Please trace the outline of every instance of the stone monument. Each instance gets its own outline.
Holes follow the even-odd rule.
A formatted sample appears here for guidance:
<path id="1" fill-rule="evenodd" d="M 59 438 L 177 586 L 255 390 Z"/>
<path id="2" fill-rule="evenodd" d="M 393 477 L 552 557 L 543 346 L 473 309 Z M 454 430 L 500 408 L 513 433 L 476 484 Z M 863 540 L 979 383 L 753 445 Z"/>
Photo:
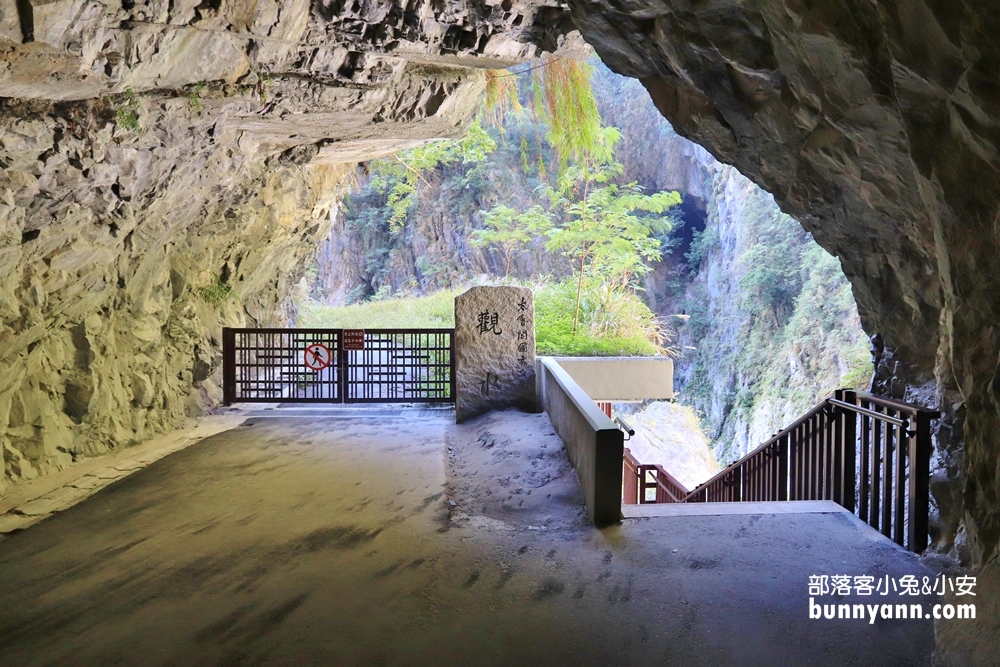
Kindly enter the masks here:
<path id="1" fill-rule="evenodd" d="M 515 407 L 532 412 L 536 411 L 534 309 L 532 291 L 527 288 L 508 286 L 483 286 L 470 289 L 455 298 L 456 353 L 455 367 L 456 379 L 456 421 L 461 422 L 492 410 Z"/>

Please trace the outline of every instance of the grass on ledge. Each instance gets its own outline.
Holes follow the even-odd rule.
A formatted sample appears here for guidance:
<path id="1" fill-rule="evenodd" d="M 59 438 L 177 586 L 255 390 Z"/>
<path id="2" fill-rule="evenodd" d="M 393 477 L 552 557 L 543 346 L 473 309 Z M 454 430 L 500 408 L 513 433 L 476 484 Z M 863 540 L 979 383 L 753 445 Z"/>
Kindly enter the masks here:
<path id="1" fill-rule="evenodd" d="M 425 296 L 378 300 L 334 307 L 322 305 L 314 301 L 308 300 L 298 302 L 299 315 L 296 326 L 308 328 L 350 328 L 373 329 L 396 328 L 454 328 L 454 299 L 462 290 L 445 290 Z"/>
<path id="2" fill-rule="evenodd" d="M 650 356 L 659 354 L 657 347 L 634 326 L 619 327 L 615 333 L 596 335 L 590 326 L 582 323 L 575 335 L 572 331 L 574 303 L 572 285 L 552 284 L 534 287 L 536 318 L 536 347 L 538 355 L 553 356 Z M 426 296 L 385 299 L 335 307 L 323 305 L 308 299 L 297 302 L 299 313 L 297 326 L 307 328 L 351 328 L 374 329 L 399 328 L 454 328 L 454 299 L 463 289 L 440 291 Z M 642 315 L 629 312 L 618 316 L 629 321 L 642 319 Z M 635 301 L 641 305 L 641 300 L 634 296 Z"/>

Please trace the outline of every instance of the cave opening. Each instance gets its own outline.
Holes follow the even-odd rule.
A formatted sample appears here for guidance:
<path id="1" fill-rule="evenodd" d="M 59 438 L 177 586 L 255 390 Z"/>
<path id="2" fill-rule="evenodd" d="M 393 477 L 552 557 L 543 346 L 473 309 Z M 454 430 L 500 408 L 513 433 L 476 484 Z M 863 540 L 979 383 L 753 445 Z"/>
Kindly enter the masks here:
<path id="1" fill-rule="evenodd" d="M 687 431 L 692 439 L 712 442 L 710 457 L 724 464 L 737 460 L 838 388 L 868 390 L 872 374 L 871 357 L 850 286 L 837 260 L 817 246 L 800 224 L 780 210 L 773 199 L 732 167 L 719 163 L 704 149 L 680 136 L 660 113 L 639 81 L 616 74 L 593 58 L 588 73 L 600 121 L 621 133 L 613 151 L 622 173 L 616 184 L 636 183 L 644 195 L 676 191 L 679 196 L 655 236 L 660 248 L 647 274 L 633 282 L 628 308 L 600 293 L 600 279 L 583 294 L 585 329 L 596 333 L 571 344 L 575 317 L 561 314 L 574 297 L 573 269 L 564 253 L 552 250 L 545 232 L 532 231 L 529 212 L 549 205 L 544 193 L 560 171 L 548 128 L 531 112 L 497 114 L 493 124 L 478 119 L 466 139 L 368 162 L 345 197 L 328 235 L 295 295 L 298 326 L 353 326 L 351 318 L 378 326 L 450 326 L 449 301 L 467 285 L 509 280 L 536 286 L 536 299 L 545 318 L 538 333 L 540 352 L 557 355 L 668 353 L 676 357 L 675 381 L 680 403 L 691 412 L 683 418 L 698 425 Z M 532 73 L 545 66 L 545 62 L 513 69 L 522 108 L 532 105 Z M 470 157 L 468 144 L 489 142 L 482 154 Z"/>
<path id="2" fill-rule="evenodd" d="M 727 463 L 788 419 L 798 401 L 836 385 L 864 386 L 873 375 L 864 332 L 874 335 L 874 391 L 941 410 L 935 426 L 930 484 L 935 504 L 933 552 L 995 583 L 1000 542 L 996 433 L 1000 427 L 996 394 L 1000 309 L 993 298 L 1000 185 L 997 168 L 997 13 L 971 3 L 874 2 L 863 6 L 806 3 L 623 3 L 412 3 L 311 2 L 248 14 L 230 2 L 161 3 L 127 0 L 106 11 L 69 12 L 69 4 L 18 0 L 0 20 L 0 367 L 0 441 L 4 464 L 0 493 L 58 472 L 71 463 L 153 439 L 220 404 L 219 351 L 223 325 L 277 327 L 319 315 L 322 308 L 381 304 L 385 317 L 447 319 L 449 291 L 467 280 L 552 276 L 544 286 L 551 303 L 571 303 L 564 258 L 535 247 L 505 257 L 502 248 L 471 242 L 499 200 L 485 194 L 488 185 L 507 189 L 505 201 L 531 205 L 553 164 L 540 127 L 509 127 L 496 154 L 475 165 L 458 161 L 416 181 L 425 191 L 400 232 L 387 198 L 354 165 L 462 133 L 482 97 L 481 68 L 525 67 L 540 50 L 573 59 L 589 43 L 601 57 L 598 103 L 609 125 L 645 127 L 621 137 L 623 183 L 637 181 L 647 193 L 680 192 L 674 233 L 661 233 L 661 254 L 632 300 L 613 303 L 642 325 L 627 334 L 639 353 L 650 322 L 640 305 L 677 331 L 677 387 L 700 412 L 702 425 Z M 953 625 L 939 624 L 943 663 L 993 655 L 986 639 L 963 645 Z M 612 301 L 587 293 L 586 331 L 607 331 L 618 323 L 595 316 Z M 569 340 L 578 323 L 567 317 L 548 323 L 550 339 Z M 504 177 L 500 155 L 522 172 L 521 184 Z M 4 511 L 3 526 L 23 525 L 29 515 Z M 554 584 L 538 588 L 545 601 L 560 594 Z M 400 308 L 391 296 L 409 296 L 414 310 Z M 598 335 L 578 350 L 599 350 Z"/>

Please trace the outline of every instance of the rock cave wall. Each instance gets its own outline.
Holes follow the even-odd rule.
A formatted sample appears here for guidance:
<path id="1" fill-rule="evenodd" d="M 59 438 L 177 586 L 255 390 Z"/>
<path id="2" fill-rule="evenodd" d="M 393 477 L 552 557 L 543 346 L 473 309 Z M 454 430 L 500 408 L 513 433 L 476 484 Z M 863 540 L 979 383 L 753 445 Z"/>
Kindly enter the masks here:
<path id="1" fill-rule="evenodd" d="M 999 131 L 1000 13 L 978 3 L 850 1 L 841 3 L 764 0 L 756 3 L 611 0 L 599 3 L 570 0 L 575 25 L 611 69 L 640 79 L 677 131 L 694 140 L 774 194 L 783 209 L 798 219 L 826 249 L 838 256 L 853 287 L 865 329 L 882 340 L 880 375 L 882 390 L 939 408 L 945 413 L 937 433 L 937 456 L 945 473 L 934 481 L 935 497 L 942 514 L 938 538 L 942 550 L 956 544 L 977 565 L 996 558 L 1000 533 L 1000 481 L 996 432 L 1000 432 L 998 307 L 994 271 L 998 249 L 1000 210 Z"/>
<path id="2" fill-rule="evenodd" d="M 822 246 L 837 256 L 852 285 L 864 328 L 874 339 L 879 390 L 941 409 L 943 415 L 936 427 L 932 495 L 939 514 L 934 529 L 934 549 L 953 552 L 977 568 L 986 596 L 1000 592 L 1000 328 L 1000 293 L 995 276 L 1000 240 L 1000 13 L 994 3 L 928 0 L 762 0 L 755 2 L 664 0 L 568 0 L 575 26 L 613 71 L 639 78 L 674 128 L 773 193 L 780 206 L 804 225 Z M 937 661 L 949 664 L 977 664 L 996 652 L 996 624 L 975 628 L 939 621 Z"/>
<path id="3" fill-rule="evenodd" d="M 178 0 L 26 0 L 0 8 L 0 384 L 0 443 L 5 461 L 0 486 L 166 429 L 212 398 L 220 323 L 281 323 L 284 295 L 327 231 L 329 203 L 349 165 L 432 138 L 457 135 L 481 96 L 482 79 L 466 66 L 506 67 L 544 50 L 571 49 L 574 26 L 614 71 L 639 78 L 675 128 L 757 182 L 839 259 L 852 284 L 866 331 L 878 335 L 882 389 L 943 409 L 935 453 L 944 472 L 934 483 L 940 550 L 956 548 L 978 566 L 997 562 L 1000 539 L 1000 378 L 1000 308 L 995 273 L 1000 235 L 1000 125 L 1000 14 L 987 3 L 898 0 L 810 1 L 568 0 L 567 4 L 505 0 Z"/>
<path id="4" fill-rule="evenodd" d="M 0 488 L 64 467 L 76 459 L 149 438 L 218 402 L 221 326 L 285 326 L 291 317 L 287 296 L 328 231 L 339 186 L 358 162 L 434 138 L 460 136 L 482 98 L 485 78 L 480 68 L 508 66 L 534 56 L 540 44 L 550 50 L 573 45 L 558 17 L 565 14 L 536 2 L 378 2 L 333 0 L 87 1 L 31 1 L 0 7 L 0 446 L 4 462 Z"/>
<path id="5" fill-rule="evenodd" d="M 61 336 L 67 367 L 83 373 L 115 311 L 138 308 L 131 316 L 165 312 L 150 298 L 127 293 L 130 276 L 160 253 L 197 266 L 198 276 L 175 268 L 170 298 L 222 281 L 247 304 L 241 317 L 280 318 L 279 298 L 266 268 L 293 266 L 279 253 L 219 254 L 213 267 L 196 250 L 198 235 L 219 236 L 203 246 L 221 247 L 220 221 L 275 218 L 308 242 L 322 234 L 323 204 L 346 165 L 434 137 L 455 136 L 480 98 L 481 78 L 465 66 L 500 67 L 523 61 L 542 49 L 572 48 L 571 30 L 576 27 L 612 69 L 640 79 L 674 127 L 761 184 L 827 248 L 838 255 L 853 286 L 867 331 L 881 335 L 887 389 L 937 403 L 947 413 L 938 436 L 941 457 L 963 453 L 967 478 L 958 490 L 968 511 L 941 530 L 947 545 L 965 523 L 972 559 L 980 563 L 996 554 L 999 535 L 997 456 L 990 437 L 1000 424 L 996 399 L 998 306 L 989 274 L 997 255 L 998 185 L 999 12 L 977 3 L 763 0 L 757 3 L 611 0 L 558 3 L 479 0 L 374 3 L 358 0 L 87 1 L 25 2 L 0 13 L 4 234 L 3 258 L 6 373 Z M 55 402 L 77 406 L 60 413 L 85 420 L 86 388 L 57 391 L 32 371 L 29 379 Z M 254 201 L 287 205 L 264 212 Z M 143 327 L 128 326 L 129 335 L 150 335 Z"/>

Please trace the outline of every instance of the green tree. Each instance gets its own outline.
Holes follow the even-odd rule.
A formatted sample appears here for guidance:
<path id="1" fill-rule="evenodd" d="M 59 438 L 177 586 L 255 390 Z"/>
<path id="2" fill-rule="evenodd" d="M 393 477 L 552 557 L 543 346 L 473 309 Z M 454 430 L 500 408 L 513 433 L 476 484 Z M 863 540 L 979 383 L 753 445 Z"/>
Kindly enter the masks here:
<path id="1" fill-rule="evenodd" d="M 513 256 L 520 249 L 526 247 L 536 239 L 546 234 L 551 229 L 551 222 L 538 205 L 521 214 L 506 205 L 498 205 L 485 214 L 484 228 L 473 232 L 471 236 L 471 242 L 474 247 L 483 247 L 491 245 L 497 248 L 504 257 L 504 278 L 509 276 Z"/>
<path id="2" fill-rule="evenodd" d="M 477 119 L 470 126 L 466 136 L 457 140 L 437 140 L 370 163 L 369 167 L 372 178 L 371 184 L 376 191 L 383 194 L 388 192 L 387 205 L 392 212 L 389 220 L 391 229 L 396 232 L 401 231 L 411 208 L 416 202 L 419 183 L 425 182 L 423 174 L 439 167 L 456 163 L 471 164 L 483 161 L 498 145 Z"/>
<path id="3" fill-rule="evenodd" d="M 636 212 L 662 214 L 681 201 L 678 192 L 661 192 L 646 196 L 636 182 L 618 186 L 613 179 L 621 175 L 622 167 L 619 163 L 602 164 L 592 167 L 584 163 L 567 167 L 559 176 L 556 187 L 544 186 L 545 195 L 551 203 L 550 220 L 554 229 L 546 246 L 548 250 L 560 252 L 572 259 L 577 285 L 573 332 L 578 328 L 581 296 L 585 282 L 607 282 L 614 289 L 625 289 L 632 284 L 633 279 L 650 271 L 648 262 L 660 259 L 660 241 L 652 237 L 652 233 L 669 231 L 670 223 L 665 217 L 641 217 Z"/>

